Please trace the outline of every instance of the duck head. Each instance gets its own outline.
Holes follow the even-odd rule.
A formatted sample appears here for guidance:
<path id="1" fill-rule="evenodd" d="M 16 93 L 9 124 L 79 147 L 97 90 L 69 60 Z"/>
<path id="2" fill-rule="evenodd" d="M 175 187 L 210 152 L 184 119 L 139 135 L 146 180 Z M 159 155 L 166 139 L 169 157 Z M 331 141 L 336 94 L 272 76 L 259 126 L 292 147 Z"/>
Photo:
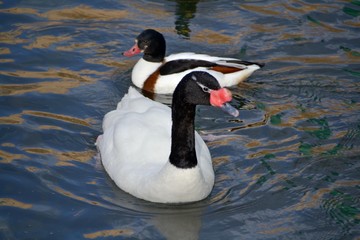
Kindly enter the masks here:
<path id="1" fill-rule="evenodd" d="M 185 103 L 193 105 L 210 105 L 215 107 L 219 107 L 226 112 L 231 115 L 237 117 L 239 114 L 238 110 L 231 106 L 229 103 L 232 99 L 232 93 L 227 89 L 221 87 L 215 77 L 208 73 L 199 71 L 195 71 L 186 75 L 183 79 L 178 85 L 174 92 L 174 98 L 179 99 Z"/>
<path id="2" fill-rule="evenodd" d="M 123 54 L 124 56 L 129 57 L 142 53 L 144 54 L 143 58 L 148 61 L 153 62 L 160 62 L 164 59 L 166 51 L 166 44 L 164 36 L 160 33 L 155 30 L 151 29 L 146 29 L 136 37 L 134 46 L 127 51 L 126 50 Z"/>

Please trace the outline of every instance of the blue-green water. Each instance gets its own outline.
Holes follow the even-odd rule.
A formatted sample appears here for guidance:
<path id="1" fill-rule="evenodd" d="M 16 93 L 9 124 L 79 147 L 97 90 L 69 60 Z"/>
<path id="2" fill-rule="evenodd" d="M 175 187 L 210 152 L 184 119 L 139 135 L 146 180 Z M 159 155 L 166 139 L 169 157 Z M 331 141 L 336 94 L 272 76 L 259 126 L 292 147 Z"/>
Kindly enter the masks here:
<path id="1" fill-rule="evenodd" d="M 344 1 L 217 1 L 15 1 L 5 0 L 0 3 L 0 239 L 360 239 L 360 43 L 360 4 L 358 0 Z M 144 29 L 152 27 L 160 31 L 166 36 L 168 53 L 191 51 L 266 63 L 266 67 L 258 71 L 243 84 L 232 88 L 235 98 L 232 104 L 240 109 L 240 117 L 236 119 L 212 108 L 200 107 L 196 118 L 197 129 L 206 141 L 213 157 L 216 181 L 212 194 L 205 201 L 179 206 L 155 204 L 137 199 L 119 190 L 107 176 L 98 157 L 94 143 L 101 130 L 103 114 L 113 109 L 131 84 L 130 79 L 131 70 L 138 58 L 125 58 L 120 54 L 132 46 L 134 38 Z M 159 101 L 168 102 L 169 96 L 156 96 Z"/>

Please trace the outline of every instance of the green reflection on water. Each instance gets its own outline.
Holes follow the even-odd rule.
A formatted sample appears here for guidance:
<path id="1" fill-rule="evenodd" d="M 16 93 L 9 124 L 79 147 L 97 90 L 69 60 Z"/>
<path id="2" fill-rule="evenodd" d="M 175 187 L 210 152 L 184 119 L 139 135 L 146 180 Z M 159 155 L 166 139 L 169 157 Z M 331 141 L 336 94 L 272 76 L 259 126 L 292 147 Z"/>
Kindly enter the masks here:
<path id="1" fill-rule="evenodd" d="M 313 130 L 307 130 L 308 133 L 317 138 L 321 140 L 328 139 L 332 134 L 332 132 L 329 126 L 328 122 L 325 118 L 319 119 L 318 119 L 312 118 L 314 119 L 309 119 L 308 122 L 317 124 L 318 126 L 319 124 L 319 129 Z"/>

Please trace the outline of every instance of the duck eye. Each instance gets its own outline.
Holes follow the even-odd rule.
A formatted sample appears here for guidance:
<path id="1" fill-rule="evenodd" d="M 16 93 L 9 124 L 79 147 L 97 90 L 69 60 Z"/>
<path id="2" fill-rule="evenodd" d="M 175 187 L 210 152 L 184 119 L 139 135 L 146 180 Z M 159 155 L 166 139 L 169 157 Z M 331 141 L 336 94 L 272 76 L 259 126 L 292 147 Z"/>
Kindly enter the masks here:
<path id="1" fill-rule="evenodd" d="M 198 82 L 196 77 L 197 76 L 193 75 L 191 77 L 202 90 L 204 92 L 205 92 L 209 93 L 213 90 L 204 85 Z"/>
<path id="2" fill-rule="evenodd" d="M 197 83 L 202 90 L 203 92 L 210 93 L 211 91 L 211 89 L 202 84 L 198 82 Z"/>
<path id="3" fill-rule="evenodd" d="M 202 90 L 205 92 L 210 92 L 209 88 L 204 86 L 203 85 Z"/>

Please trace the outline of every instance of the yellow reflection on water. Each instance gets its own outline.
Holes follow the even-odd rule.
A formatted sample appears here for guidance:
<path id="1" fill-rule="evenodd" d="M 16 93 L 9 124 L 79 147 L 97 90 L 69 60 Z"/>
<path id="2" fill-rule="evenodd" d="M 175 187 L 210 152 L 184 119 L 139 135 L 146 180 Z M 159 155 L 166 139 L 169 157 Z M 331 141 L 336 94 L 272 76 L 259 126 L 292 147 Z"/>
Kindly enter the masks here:
<path id="1" fill-rule="evenodd" d="M 98 43 L 94 42 L 83 42 L 79 43 L 74 43 L 70 45 L 66 46 L 57 46 L 56 49 L 60 51 L 74 51 L 75 49 L 88 48 L 94 48 L 98 46 Z"/>
<path id="2" fill-rule="evenodd" d="M 47 112 L 37 111 L 25 110 L 21 112 L 21 113 L 8 116 L 0 117 L 0 124 L 20 124 L 24 123 L 23 115 L 29 115 L 33 116 L 46 118 L 53 119 L 73 124 L 80 125 L 88 127 L 91 127 L 92 125 L 95 121 L 94 120 L 90 118 L 86 119 L 82 119 L 70 116 L 59 114 Z M 45 129 L 49 129 L 50 127 L 44 124 L 43 128 Z"/>
<path id="3" fill-rule="evenodd" d="M 6 32 L 1 32 L 0 37 L 0 43 L 11 44 L 19 44 L 27 42 L 27 40 L 19 38 L 17 37 L 22 34 L 22 31 L 18 29 L 14 30 L 13 30 Z"/>
<path id="4" fill-rule="evenodd" d="M 358 21 L 358 18 L 353 18 L 356 20 L 345 20 L 344 23 L 345 25 L 355 27 L 360 27 L 360 21 Z"/>
<path id="5" fill-rule="evenodd" d="M 68 41 L 72 38 L 69 36 L 61 36 L 43 35 L 45 36 L 40 36 L 36 38 L 35 39 L 30 45 L 26 46 L 23 47 L 27 49 L 42 48 L 47 48 L 51 46 L 52 44 L 62 42 Z"/>
<path id="6" fill-rule="evenodd" d="M 225 174 L 218 174 L 220 175 L 216 175 L 216 181 L 217 183 L 220 182 L 228 180 L 231 180 L 232 179 L 229 175 Z"/>
<path id="7" fill-rule="evenodd" d="M 282 147 L 279 147 L 279 142 L 270 142 L 262 145 L 265 149 L 260 150 L 254 153 L 252 153 L 246 156 L 246 159 L 258 158 L 269 154 L 275 154 L 279 152 L 285 152 L 289 151 L 292 152 L 291 154 L 298 152 L 298 151 L 300 144 L 301 143 L 296 143 Z M 290 158 L 292 156 L 286 155 L 282 156 L 277 156 L 276 160 L 286 160 Z"/>
<path id="8" fill-rule="evenodd" d="M 32 208 L 32 204 L 29 204 L 21 202 L 11 198 L 0 198 L 0 206 L 14 207 L 23 209 L 27 209 Z"/>
<path id="9" fill-rule="evenodd" d="M 303 197 L 301 197 L 300 201 L 292 206 L 289 207 L 284 210 L 286 211 L 293 212 L 294 210 L 297 211 L 301 211 L 306 209 L 317 208 L 321 205 L 323 201 L 323 200 L 327 198 L 323 196 L 333 191 L 335 189 L 341 187 L 354 187 L 359 186 L 360 182 L 359 180 L 340 180 L 331 184 L 331 186 L 327 188 L 321 188 L 314 191 L 307 191 Z"/>
<path id="10" fill-rule="evenodd" d="M 338 6 L 327 4 L 309 3 L 299 0 L 291 0 L 293 1 L 279 2 L 270 2 L 266 5 L 263 4 L 259 5 L 257 3 L 251 4 L 252 3 L 241 4 L 240 7 L 251 12 L 254 12 L 263 15 L 268 15 L 278 17 L 295 18 L 294 13 L 304 14 L 316 11 L 319 12 L 328 12 L 338 10 Z"/>
<path id="11" fill-rule="evenodd" d="M 9 48 L 0 48 L 0 54 L 10 54 L 11 52 Z"/>
<path id="12" fill-rule="evenodd" d="M 43 130 L 62 130 L 64 129 L 58 126 L 50 125 L 42 125 L 38 127 L 40 128 L 38 129 Z"/>
<path id="13" fill-rule="evenodd" d="M 137 14 L 133 14 L 132 17 L 140 17 L 140 16 L 144 17 L 145 16 L 150 17 L 157 19 L 167 19 L 173 15 L 174 14 L 165 9 L 163 4 L 157 4 L 156 7 L 149 7 L 149 5 L 142 2 L 134 1 L 128 1 L 128 4 L 130 4 L 132 8 L 136 9 L 136 11 L 140 12 Z"/>
<path id="14" fill-rule="evenodd" d="M 36 167 L 31 166 L 27 166 L 29 167 L 26 167 L 26 170 L 33 173 L 36 173 L 41 171 L 41 169 Z"/>
<path id="15" fill-rule="evenodd" d="M 292 226 L 289 226 L 289 223 L 294 222 L 294 217 L 284 217 L 286 218 L 274 219 L 270 220 L 272 221 L 261 223 L 258 227 L 259 230 L 258 233 L 266 235 L 266 239 L 267 237 L 268 239 L 269 235 L 278 235 L 282 233 L 289 233 L 295 230 L 294 229 Z M 286 227 L 283 226 L 288 226 Z"/>
<path id="16" fill-rule="evenodd" d="M 53 190 L 60 194 L 70 198 L 75 199 L 79 201 L 88 203 L 89 204 L 98 206 L 102 206 L 102 204 L 96 201 L 89 200 L 83 197 L 79 196 L 75 194 L 65 190 L 59 187 L 55 186 L 53 186 Z"/>
<path id="17" fill-rule="evenodd" d="M 11 153 L 1 150 L 0 151 L 0 158 L 1 158 L 0 162 L 3 163 L 10 163 L 15 160 L 22 159 L 27 159 L 27 156 L 26 156 L 22 154 L 15 154 Z"/>
<path id="18" fill-rule="evenodd" d="M 211 202 L 211 204 L 222 201 L 222 200 L 226 200 L 226 196 L 229 194 L 229 190 L 231 189 L 227 188 L 222 188 L 219 192 L 213 195 L 210 200 Z"/>
<path id="19" fill-rule="evenodd" d="M 284 30 L 285 26 L 266 25 L 260 24 L 252 24 L 251 27 L 255 32 L 267 32 L 271 33 L 280 32 L 284 32 Z"/>
<path id="20" fill-rule="evenodd" d="M 5 116 L 0 117 L 0 124 L 22 124 L 24 121 L 23 117 L 22 119 L 22 114 L 11 114 L 13 115 Z"/>
<path id="21" fill-rule="evenodd" d="M 15 95 L 22 94 L 30 92 L 49 93 L 65 94 L 71 89 L 81 86 L 83 84 L 90 84 L 96 82 L 99 78 L 94 78 L 90 76 L 95 74 L 100 76 L 109 75 L 112 73 L 108 72 L 100 72 L 93 70 L 86 69 L 79 71 L 74 71 L 67 69 L 50 69 L 46 71 L 15 71 L 11 72 L 7 71 L 0 71 L 0 75 L 6 76 L 10 76 L 26 78 L 47 79 L 60 79 L 57 81 L 47 81 L 34 83 L 24 84 L 5 84 L 0 86 L 0 95 Z"/>
<path id="22" fill-rule="evenodd" d="M 332 32 L 337 33 L 344 32 L 345 30 L 337 28 L 329 24 L 325 24 L 327 23 L 316 21 L 318 22 L 310 22 L 310 24 L 316 27 L 318 26 L 328 31 L 328 32 Z"/>
<path id="23" fill-rule="evenodd" d="M 101 64 L 105 66 L 111 67 L 115 67 L 117 72 L 120 71 L 128 70 L 130 68 L 135 65 L 136 61 L 137 60 L 128 60 L 118 61 L 118 59 L 104 58 L 89 58 L 91 59 L 86 59 L 85 62 L 93 64 Z"/>
<path id="24" fill-rule="evenodd" d="M 225 146 L 237 140 L 238 136 L 230 135 L 225 135 L 221 136 L 215 140 L 208 142 L 207 141 L 207 145 L 208 147 L 217 146 Z"/>
<path id="25" fill-rule="evenodd" d="M 12 59 L 0 59 L 0 63 L 7 63 L 14 62 L 14 60 Z"/>
<path id="26" fill-rule="evenodd" d="M 55 157 L 57 161 L 56 166 L 72 166 L 74 165 L 70 162 L 72 161 L 79 162 L 89 162 L 97 152 L 95 150 L 79 151 L 78 152 L 74 151 L 64 152 L 46 148 L 24 148 L 22 150 L 28 153 L 33 154 L 38 154 L 51 155 Z"/>
<path id="27" fill-rule="evenodd" d="M 250 139 L 248 143 L 245 143 L 245 147 L 250 148 L 258 147 L 262 145 L 262 142 L 258 140 L 252 139 Z"/>
<path id="28" fill-rule="evenodd" d="M 52 10 L 45 13 L 41 14 L 42 17 L 46 17 L 50 20 L 61 20 L 76 19 L 80 20 L 85 19 L 90 20 L 99 20 L 104 21 L 127 18 L 129 14 L 128 11 L 123 10 L 103 9 L 95 9 L 89 6 L 85 5 L 80 5 L 75 7 L 71 8 Z"/>
<path id="29" fill-rule="evenodd" d="M 22 149 L 25 153 L 34 154 L 50 155 L 54 156 L 57 161 L 56 166 L 73 166 L 72 161 L 77 162 L 81 162 L 85 163 L 90 161 L 96 153 L 96 151 L 91 149 L 84 151 L 72 151 L 64 152 L 46 148 L 24 148 Z M 17 154 L 11 153 L 0 149 L 0 163 L 11 163 L 15 160 L 23 159 L 30 159 L 26 155 L 22 154 Z M 13 144 L 7 144 L 5 143 L 0 146 L 15 147 Z"/>
<path id="30" fill-rule="evenodd" d="M 30 115 L 34 116 L 47 118 L 59 120 L 61 121 L 70 123 L 84 126 L 89 127 L 91 126 L 93 120 L 91 119 L 81 119 L 70 116 L 59 114 L 51 113 L 47 112 L 35 111 L 26 110 L 21 113 L 23 114 Z"/>
<path id="31" fill-rule="evenodd" d="M 294 62 L 308 64 L 337 64 L 335 65 L 342 64 L 354 64 L 354 60 L 352 59 L 343 58 L 341 55 L 332 55 L 328 54 L 325 56 L 314 55 L 304 56 L 277 56 L 279 57 L 274 56 L 271 60 L 273 61 L 290 62 Z M 359 57 L 356 61 L 360 63 L 360 58 Z"/>
<path id="32" fill-rule="evenodd" d="M 334 6 L 330 4 L 322 4 L 306 2 L 301 0 L 291 0 L 293 1 L 288 1 L 280 4 L 293 12 L 307 13 L 313 11 L 329 12 L 330 11 L 336 10 L 338 9 L 337 6 Z M 297 6 L 299 7 L 294 7 Z"/>
<path id="33" fill-rule="evenodd" d="M 242 8 L 251 12 L 254 12 L 265 15 L 269 15 L 276 16 L 283 15 L 282 12 L 271 10 L 269 9 L 276 9 L 277 3 L 272 4 L 266 5 L 264 8 L 264 5 L 255 5 L 245 4 L 241 4 L 241 8 Z"/>
<path id="34" fill-rule="evenodd" d="M 260 174 L 254 174 L 251 178 L 251 179 L 244 188 L 242 188 L 239 192 L 239 194 L 240 196 L 247 193 L 253 189 L 253 187 L 257 184 L 258 184 L 259 179 L 264 175 Z"/>
<path id="35" fill-rule="evenodd" d="M 83 234 L 84 237 L 88 239 L 102 238 L 107 237 L 112 237 L 125 236 L 129 236 L 135 233 L 134 232 L 132 229 L 112 229 L 110 230 L 103 230 L 91 233 Z"/>
<path id="36" fill-rule="evenodd" d="M 321 188 L 314 192 L 310 191 L 306 192 L 304 196 L 301 198 L 299 202 L 292 206 L 286 209 L 286 211 L 291 211 L 292 213 L 295 209 L 295 211 L 300 211 L 306 209 L 314 208 L 318 208 L 320 205 L 324 195 L 332 191 L 332 189 L 328 188 Z"/>
<path id="37" fill-rule="evenodd" d="M 15 147 L 16 145 L 12 143 L 2 143 L 1 146 L 6 147 Z"/>
<path id="38" fill-rule="evenodd" d="M 311 148 L 311 153 L 316 155 L 326 153 L 324 152 L 329 152 L 330 150 L 335 149 L 335 147 L 339 144 L 337 143 L 328 143 L 330 144 L 325 144 L 314 146 Z"/>
<path id="39" fill-rule="evenodd" d="M 15 7 L 17 8 L 12 8 L 4 9 L 0 10 L 0 12 L 10 13 L 13 14 L 30 14 L 37 15 L 38 13 L 35 9 L 29 8 L 23 8 Z"/>
<path id="40" fill-rule="evenodd" d="M 211 44 L 229 44 L 233 42 L 233 41 L 238 38 L 224 34 L 218 31 L 215 31 L 207 29 L 203 29 L 203 30 L 196 32 L 192 35 L 192 40 L 199 42 L 203 42 L 206 41 L 206 43 Z"/>
<path id="41" fill-rule="evenodd" d="M 71 19 L 78 20 L 86 19 L 87 20 L 102 20 L 102 21 L 118 19 L 126 18 L 128 16 L 128 12 L 124 10 L 102 9 L 95 9 L 89 6 L 85 5 L 80 5 L 72 8 L 68 8 L 53 10 L 44 13 L 40 13 L 34 9 L 28 8 L 11 8 L 0 10 L 0 12 L 4 12 L 14 14 L 31 14 L 51 20 L 67 20 Z"/>

